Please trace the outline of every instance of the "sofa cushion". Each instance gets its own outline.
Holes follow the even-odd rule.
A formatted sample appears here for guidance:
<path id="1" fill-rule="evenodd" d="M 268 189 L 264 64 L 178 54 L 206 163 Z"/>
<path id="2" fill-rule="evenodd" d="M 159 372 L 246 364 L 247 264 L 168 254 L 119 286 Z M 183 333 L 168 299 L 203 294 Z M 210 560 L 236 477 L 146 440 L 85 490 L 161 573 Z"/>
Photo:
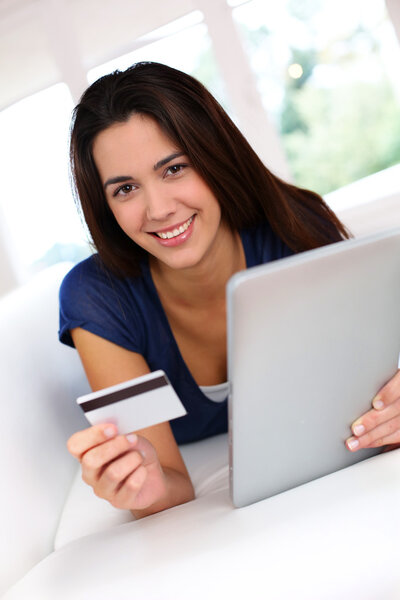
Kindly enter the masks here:
<path id="1" fill-rule="evenodd" d="M 240 598 L 284 600 L 336 600 L 340 599 L 393 600 L 400 598 L 400 576 L 398 566 L 398 542 L 400 534 L 399 504 L 400 500 L 400 449 L 373 458 L 299 487 L 240 509 L 232 509 L 227 489 L 205 494 L 193 501 L 134 522 L 124 524 L 71 542 L 50 555 L 30 572 L 5 596 L 3 600 L 94 600 L 139 598 L 145 600 L 203 600 L 207 598 Z"/>

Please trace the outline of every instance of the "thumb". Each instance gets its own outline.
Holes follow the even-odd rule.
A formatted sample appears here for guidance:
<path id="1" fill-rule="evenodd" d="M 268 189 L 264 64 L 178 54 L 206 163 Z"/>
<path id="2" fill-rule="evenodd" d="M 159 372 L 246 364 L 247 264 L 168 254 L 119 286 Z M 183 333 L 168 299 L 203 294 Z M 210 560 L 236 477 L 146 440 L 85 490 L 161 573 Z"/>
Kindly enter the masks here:
<path id="1" fill-rule="evenodd" d="M 142 436 L 132 433 L 126 434 L 126 438 L 129 442 L 132 450 L 136 450 L 142 455 L 143 459 L 143 465 L 145 466 L 150 464 L 156 461 L 158 462 L 158 457 L 156 451 L 151 443 L 147 439 Z"/>

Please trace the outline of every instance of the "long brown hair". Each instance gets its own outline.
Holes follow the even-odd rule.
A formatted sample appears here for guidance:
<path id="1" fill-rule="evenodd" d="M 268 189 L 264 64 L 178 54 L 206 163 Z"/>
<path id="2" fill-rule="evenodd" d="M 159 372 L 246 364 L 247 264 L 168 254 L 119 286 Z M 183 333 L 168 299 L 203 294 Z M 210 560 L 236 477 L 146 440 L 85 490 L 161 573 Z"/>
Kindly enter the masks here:
<path id="1" fill-rule="evenodd" d="M 193 167 L 205 181 L 219 202 L 223 221 L 234 230 L 251 227 L 267 221 L 276 234 L 295 252 L 311 249 L 349 237 L 347 230 L 319 195 L 284 182 L 269 171 L 219 104 L 201 83 L 189 75 L 159 63 L 141 62 L 122 72 L 116 71 L 99 79 L 87 89 L 74 111 L 71 129 L 70 159 L 75 195 L 79 201 L 94 244 L 103 262 L 118 276 L 138 275 L 139 271 L 138 261 L 144 252 L 120 228 L 107 204 L 92 152 L 94 139 L 102 131 L 117 122 L 125 122 L 134 114 L 144 114 L 154 119 L 165 133 L 189 158 Z"/>

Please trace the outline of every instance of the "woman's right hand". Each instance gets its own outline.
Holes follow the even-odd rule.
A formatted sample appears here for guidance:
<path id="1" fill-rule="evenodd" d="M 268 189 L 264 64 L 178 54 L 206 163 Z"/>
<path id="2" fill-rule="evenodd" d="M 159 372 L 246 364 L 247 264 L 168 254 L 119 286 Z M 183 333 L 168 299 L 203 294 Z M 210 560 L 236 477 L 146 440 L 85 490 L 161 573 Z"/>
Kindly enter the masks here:
<path id="1" fill-rule="evenodd" d="M 96 495 L 107 500 L 114 506 L 118 508 L 131 510 L 137 519 L 192 500 L 194 496 L 194 489 L 169 422 L 163 422 L 146 428 L 134 434 L 119 435 L 115 425 L 106 423 L 90 427 L 71 436 L 68 442 L 68 450 L 82 463 L 82 479 L 92 487 Z M 81 358 L 91 389 L 96 391 L 151 372 L 143 357 L 81 328 L 71 329 L 71 335 Z"/>
<path id="2" fill-rule="evenodd" d="M 119 435 L 116 426 L 112 424 L 102 424 L 93 426 L 72 435 L 68 441 L 68 451 L 81 462 L 83 480 L 92 487 L 96 495 L 108 501 L 116 508 L 138 511 L 145 509 L 162 500 L 167 493 L 167 481 L 156 452 L 151 443 L 143 437 L 132 433 L 127 435 Z"/>

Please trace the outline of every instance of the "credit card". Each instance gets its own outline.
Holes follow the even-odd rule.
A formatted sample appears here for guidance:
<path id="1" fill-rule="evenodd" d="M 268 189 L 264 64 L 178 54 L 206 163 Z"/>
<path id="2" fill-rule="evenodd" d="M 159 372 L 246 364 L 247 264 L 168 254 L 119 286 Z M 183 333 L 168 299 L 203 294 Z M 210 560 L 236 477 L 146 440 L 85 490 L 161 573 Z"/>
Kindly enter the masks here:
<path id="1" fill-rule="evenodd" d="M 161 369 L 151 373 L 78 397 L 76 401 L 83 411 L 91 425 L 102 423 L 114 423 L 118 428 L 119 433 L 124 434 L 142 429 L 156 424 L 174 419 L 185 415 L 186 411 L 165 373 Z"/>

